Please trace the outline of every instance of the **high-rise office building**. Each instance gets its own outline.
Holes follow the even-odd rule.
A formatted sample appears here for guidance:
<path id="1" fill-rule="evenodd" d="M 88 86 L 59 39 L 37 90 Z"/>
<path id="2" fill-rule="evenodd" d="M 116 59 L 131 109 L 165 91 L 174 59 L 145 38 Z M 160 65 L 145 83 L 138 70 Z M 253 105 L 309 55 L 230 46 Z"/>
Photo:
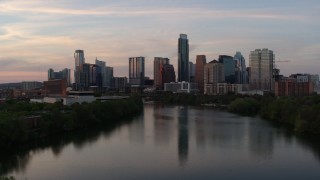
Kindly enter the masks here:
<path id="1" fill-rule="evenodd" d="M 193 62 L 189 62 L 189 82 L 195 82 L 195 76 L 196 70 L 196 66 Z"/>
<path id="2" fill-rule="evenodd" d="M 65 79 L 67 83 L 67 86 L 70 86 L 71 84 L 71 82 L 70 69 L 66 68 L 61 71 L 55 72 L 51 67 L 48 71 L 48 80 L 54 80 Z"/>
<path id="3" fill-rule="evenodd" d="M 51 67 L 48 71 L 48 80 L 51 80 L 55 78 L 54 75 L 54 71 Z"/>
<path id="4" fill-rule="evenodd" d="M 129 58 L 129 83 L 132 88 L 138 88 L 142 89 L 144 85 L 145 75 L 145 58 L 143 57 L 133 57 Z"/>
<path id="5" fill-rule="evenodd" d="M 221 83 L 225 82 L 224 64 L 223 66 L 223 64 L 215 60 L 212 61 L 208 63 L 204 66 L 204 83 L 206 84 L 210 84 Z"/>
<path id="6" fill-rule="evenodd" d="M 248 79 L 247 71 L 245 62 L 245 58 L 242 56 L 241 52 L 236 52 L 235 57 L 234 55 L 234 60 L 236 64 L 236 75 L 235 77 L 236 83 L 241 84 L 246 84 L 248 83 L 247 79 Z"/>
<path id="7" fill-rule="evenodd" d="M 114 84 L 114 88 L 119 92 L 126 92 L 126 90 L 128 82 L 127 77 L 115 77 L 113 78 Z"/>
<path id="8" fill-rule="evenodd" d="M 71 70 L 67 68 L 65 68 L 61 71 L 62 77 L 62 79 L 66 79 L 68 87 L 69 86 L 71 86 Z"/>
<path id="9" fill-rule="evenodd" d="M 77 67 L 85 63 L 84 52 L 83 50 L 75 50 L 74 56 L 75 60 L 75 67 Z"/>
<path id="10" fill-rule="evenodd" d="M 44 85 L 40 82 L 34 81 L 25 81 L 21 82 L 21 89 L 24 90 L 33 90 L 39 88 L 40 88 Z"/>
<path id="11" fill-rule="evenodd" d="M 90 85 L 90 64 L 86 63 L 85 63 L 80 66 L 81 68 L 77 72 L 79 76 L 79 81 L 77 84 L 76 82 L 77 90 L 88 90 L 88 89 Z"/>
<path id="12" fill-rule="evenodd" d="M 180 38 L 178 40 L 178 80 L 179 82 L 184 81 L 190 82 L 189 75 L 189 46 L 188 39 L 186 34 L 180 34 Z"/>
<path id="13" fill-rule="evenodd" d="M 105 68 L 106 72 L 106 87 L 107 87 L 111 88 L 113 85 L 112 80 L 114 76 L 113 71 L 113 67 L 106 66 L 108 67 Z"/>
<path id="14" fill-rule="evenodd" d="M 102 87 L 107 87 L 107 77 L 106 66 L 106 62 L 100 60 L 99 61 L 96 57 L 95 64 L 100 67 L 101 73 L 101 78 L 102 84 L 101 82 Z"/>
<path id="15" fill-rule="evenodd" d="M 175 74 L 174 66 L 170 64 L 163 64 L 161 68 L 161 78 L 162 80 L 161 89 L 164 89 L 164 83 L 168 83 L 175 82 L 176 77 Z"/>
<path id="16" fill-rule="evenodd" d="M 79 85 L 81 84 L 80 79 L 81 79 L 80 75 L 82 70 L 82 65 L 85 63 L 84 52 L 83 50 L 75 50 L 74 56 L 75 60 L 74 78 L 75 86 L 76 84 L 76 89 L 79 89 Z"/>
<path id="17" fill-rule="evenodd" d="M 275 58 L 274 54 L 272 50 L 264 49 L 257 49 L 254 51 L 250 51 L 249 61 L 251 69 L 250 84 L 251 89 L 254 90 L 270 91 L 274 90 L 274 79 L 273 75 L 274 63 L 274 58 Z"/>
<path id="18" fill-rule="evenodd" d="M 231 84 L 235 83 L 235 62 L 233 58 L 233 57 L 225 55 L 220 55 L 219 58 L 219 62 L 223 64 L 224 65 L 225 81 L 226 83 L 230 83 Z"/>
<path id="19" fill-rule="evenodd" d="M 156 57 L 154 59 L 154 88 L 158 89 L 162 89 L 163 86 L 162 73 L 161 71 L 163 67 L 163 65 L 168 64 L 169 64 L 169 60 L 168 58 Z"/>
<path id="20" fill-rule="evenodd" d="M 217 83 L 221 83 L 225 82 L 225 76 L 224 69 L 224 65 L 215 60 L 212 61 L 204 65 L 204 92 L 205 94 L 209 94 L 215 90 L 212 89 L 214 89 L 217 84 Z"/>
<path id="21" fill-rule="evenodd" d="M 206 63 L 206 56 L 204 55 L 197 55 L 196 62 L 196 68 L 195 81 L 197 84 L 198 88 L 200 92 L 204 92 L 204 67 Z"/>
<path id="22" fill-rule="evenodd" d="M 102 87 L 102 82 L 101 67 L 97 65 L 94 64 L 90 64 L 89 75 L 89 80 L 90 86 Z"/>

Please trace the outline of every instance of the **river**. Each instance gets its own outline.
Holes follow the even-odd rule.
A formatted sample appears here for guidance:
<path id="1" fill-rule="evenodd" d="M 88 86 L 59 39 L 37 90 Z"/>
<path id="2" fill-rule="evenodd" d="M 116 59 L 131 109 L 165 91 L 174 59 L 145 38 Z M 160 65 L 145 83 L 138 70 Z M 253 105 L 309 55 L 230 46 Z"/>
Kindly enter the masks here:
<path id="1" fill-rule="evenodd" d="M 2 155 L 0 161 L 1 176 L 13 176 L 17 179 L 159 179 L 273 179 L 320 179 L 320 141 L 307 138 L 298 138 L 283 128 L 276 127 L 258 117 L 243 117 L 233 114 L 208 108 L 184 106 L 169 106 L 160 104 L 146 103 L 144 107 L 143 114 L 124 124 L 96 131 L 72 133 L 72 135 L 64 135 L 50 138 L 29 149 L 9 155 Z"/>

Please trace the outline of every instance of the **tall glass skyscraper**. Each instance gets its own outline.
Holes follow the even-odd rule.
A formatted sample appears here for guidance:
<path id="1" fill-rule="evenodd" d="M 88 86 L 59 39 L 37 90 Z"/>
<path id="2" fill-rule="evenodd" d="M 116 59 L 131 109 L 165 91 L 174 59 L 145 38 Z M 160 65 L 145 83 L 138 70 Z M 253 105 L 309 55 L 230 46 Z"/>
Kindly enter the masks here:
<path id="1" fill-rule="evenodd" d="M 272 50 L 264 49 L 256 49 L 255 51 L 251 51 L 250 54 L 249 59 L 251 70 L 250 82 L 250 86 L 252 90 L 257 90 L 270 91 L 274 90 L 274 79 L 273 75 L 274 63 L 274 54 Z"/>
<path id="2" fill-rule="evenodd" d="M 113 67 L 106 66 L 108 67 L 104 68 L 106 69 L 106 86 L 110 88 L 110 87 L 114 86 L 112 84 L 112 80 L 114 76 L 113 69 Z"/>
<path id="3" fill-rule="evenodd" d="M 143 57 L 133 57 L 129 58 L 129 82 L 131 87 L 142 88 L 143 88 L 144 84 L 145 76 L 145 58 Z"/>
<path id="4" fill-rule="evenodd" d="M 85 63 L 84 52 L 83 50 L 76 50 L 74 54 L 75 62 L 75 69 Z"/>
<path id="5" fill-rule="evenodd" d="M 187 36 L 186 34 L 180 34 L 180 38 L 178 40 L 178 81 L 180 82 L 185 81 L 189 82 L 190 81 L 189 72 L 189 46 Z"/>
<path id="6" fill-rule="evenodd" d="M 74 54 L 75 61 L 74 78 L 75 83 L 76 87 L 77 90 L 79 88 L 77 87 L 81 84 L 80 79 L 81 79 L 80 74 L 82 70 L 82 65 L 85 63 L 84 52 L 83 50 L 76 50 Z"/>
<path id="7" fill-rule="evenodd" d="M 233 58 L 234 57 L 224 55 L 220 55 L 219 58 L 219 62 L 223 64 L 224 66 L 225 82 L 232 84 L 235 83 L 235 62 Z"/>
<path id="8" fill-rule="evenodd" d="M 247 78 L 248 77 L 247 72 L 245 61 L 245 59 L 241 53 L 242 52 L 236 52 L 235 57 L 234 55 L 234 60 L 236 64 L 236 83 L 241 84 L 246 84 L 248 83 Z"/>
<path id="9" fill-rule="evenodd" d="M 102 87 L 107 87 L 107 79 L 106 66 L 106 62 L 102 61 L 101 61 L 96 58 L 95 63 L 96 65 L 100 67 L 101 71 L 102 85 Z"/>

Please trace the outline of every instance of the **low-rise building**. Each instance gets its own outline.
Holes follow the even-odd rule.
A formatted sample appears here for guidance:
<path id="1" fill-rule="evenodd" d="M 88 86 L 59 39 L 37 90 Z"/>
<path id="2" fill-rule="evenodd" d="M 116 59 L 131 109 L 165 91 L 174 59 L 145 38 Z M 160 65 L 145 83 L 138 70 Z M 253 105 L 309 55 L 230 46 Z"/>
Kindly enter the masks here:
<path id="1" fill-rule="evenodd" d="M 197 85 L 196 83 L 192 83 L 183 81 L 184 82 L 178 82 L 164 83 L 164 91 L 176 93 L 196 93 L 200 91 L 197 89 Z"/>
<path id="2" fill-rule="evenodd" d="M 243 84 L 236 84 L 220 83 L 216 83 L 214 84 L 205 84 L 206 94 L 211 95 L 222 95 L 230 93 L 234 93 L 237 94 L 242 93 Z"/>
<path id="3" fill-rule="evenodd" d="M 298 82 L 296 79 L 292 78 L 285 78 L 281 80 L 276 82 L 275 83 L 275 95 L 278 96 L 302 96 L 311 95 L 314 91 L 313 84 L 311 81 L 307 82 Z"/>
<path id="4" fill-rule="evenodd" d="M 45 81 L 44 84 L 44 90 L 48 91 L 49 95 L 54 96 L 66 96 L 67 94 L 67 86 L 68 88 L 67 80 L 65 79 L 55 79 L 57 80 L 53 80 Z"/>

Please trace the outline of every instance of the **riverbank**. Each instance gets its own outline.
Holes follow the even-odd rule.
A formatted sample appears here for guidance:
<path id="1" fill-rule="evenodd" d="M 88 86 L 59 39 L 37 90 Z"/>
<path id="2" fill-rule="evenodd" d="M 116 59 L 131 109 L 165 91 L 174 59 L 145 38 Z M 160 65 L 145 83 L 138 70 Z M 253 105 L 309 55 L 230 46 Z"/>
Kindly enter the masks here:
<path id="1" fill-rule="evenodd" d="M 320 134 L 320 96 L 316 95 L 301 97 L 275 97 L 271 95 L 263 96 L 251 96 L 233 95 L 235 94 L 218 96 L 198 95 L 176 94 L 178 95 L 168 95 L 162 99 L 162 103 L 175 104 L 185 104 L 199 106 L 205 104 L 213 104 L 217 107 L 225 107 L 230 112 L 246 116 L 253 116 L 258 115 L 266 120 L 285 125 L 297 133 L 302 134 Z"/>
<path id="2" fill-rule="evenodd" d="M 311 96 L 299 97 L 281 97 L 277 98 L 273 97 L 261 97 L 257 99 L 253 98 L 246 98 L 238 99 L 234 101 L 228 106 L 228 111 L 244 115 L 260 115 L 264 119 L 274 122 L 278 123 L 283 124 L 289 127 L 297 133 L 302 134 L 306 133 L 309 134 L 320 134 L 320 96 L 316 95 Z"/>
<path id="3" fill-rule="evenodd" d="M 71 106 L 64 106 L 58 103 L 54 104 L 32 104 L 25 102 L 19 102 L 9 101 L 3 104 L 0 104 L 0 144 L 1 150 L 8 150 L 18 144 L 57 133 L 74 130 L 83 130 L 98 126 L 105 126 L 123 121 L 127 118 L 141 113 L 143 106 L 141 97 L 131 97 L 127 99 L 117 100 L 104 102 L 96 101 L 92 103 L 74 104 Z"/>

